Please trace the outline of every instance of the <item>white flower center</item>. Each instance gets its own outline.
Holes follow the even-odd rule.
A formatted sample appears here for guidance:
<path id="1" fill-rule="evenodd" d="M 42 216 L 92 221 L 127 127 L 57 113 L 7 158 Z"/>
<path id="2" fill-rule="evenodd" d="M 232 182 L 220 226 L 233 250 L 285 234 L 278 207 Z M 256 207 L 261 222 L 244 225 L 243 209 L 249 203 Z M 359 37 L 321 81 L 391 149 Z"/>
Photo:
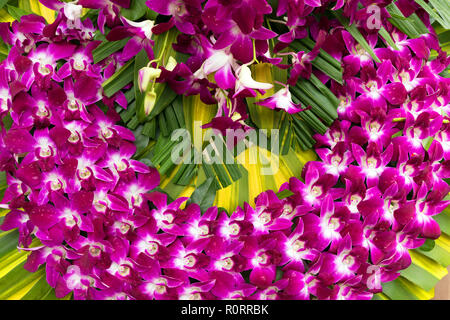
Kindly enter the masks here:
<path id="1" fill-rule="evenodd" d="M 80 109 L 80 104 L 77 99 L 71 99 L 68 104 L 68 109 L 71 111 L 79 111 Z"/>
<path id="2" fill-rule="evenodd" d="M 194 255 L 190 254 L 191 255 L 187 255 L 184 259 L 184 266 L 191 268 L 195 265 L 196 261 L 196 257 L 195 259 Z"/>
<path id="3" fill-rule="evenodd" d="M 121 265 L 120 267 L 119 265 L 118 272 L 121 276 L 125 277 L 129 275 L 131 270 L 129 266 L 123 265 Z"/>
<path id="4" fill-rule="evenodd" d="M 79 175 L 81 179 L 87 179 L 91 176 L 91 172 L 88 168 L 84 168 L 84 169 L 79 170 Z"/>
<path id="5" fill-rule="evenodd" d="M 224 259 L 221 261 L 221 265 L 224 269 L 229 270 L 231 270 L 233 268 L 233 264 L 234 264 L 231 258 L 227 257 L 229 258 Z"/>
<path id="6" fill-rule="evenodd" d="M 155 242 L 151 241 L 153 242 L 150 242 L 147 246 L 147 253 L 151 255 L 155 255 L 158 251 L 159 247 L 159 244 Z"/>
<path id="7" fill-rule="evenodd" d="M 62 187 L 62 185 L 60 181 L 58 180 L 52 180 L 50 186 L 51 190 L 56 191 L 61 189 Z"/>
<path id="8" fill-rule="evenodd" d="M 101 253 L 101 249 L 97 247 L 91 246 L 89 250 L 90 254 L 95 257 L 98 257 Z"/>
<path id="9" fill-rule="evenodd" d="M 339 220 L 338 218 L 331 218 L 328 225 L 329 229 L 333 230 L 334 231 L 338 229 L 340 225 Z"/>

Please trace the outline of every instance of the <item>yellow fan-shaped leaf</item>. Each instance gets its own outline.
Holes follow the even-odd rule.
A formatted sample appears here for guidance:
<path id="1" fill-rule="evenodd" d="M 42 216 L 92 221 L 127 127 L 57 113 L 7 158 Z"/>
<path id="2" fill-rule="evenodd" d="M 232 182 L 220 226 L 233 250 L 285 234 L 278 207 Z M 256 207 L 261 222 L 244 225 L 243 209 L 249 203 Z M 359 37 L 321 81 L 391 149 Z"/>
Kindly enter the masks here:
<path id="1" fill-rule="evenodd" d="M 15 20 L 5 9 L 0 9 L 0 22 L 11 22 Z"/>

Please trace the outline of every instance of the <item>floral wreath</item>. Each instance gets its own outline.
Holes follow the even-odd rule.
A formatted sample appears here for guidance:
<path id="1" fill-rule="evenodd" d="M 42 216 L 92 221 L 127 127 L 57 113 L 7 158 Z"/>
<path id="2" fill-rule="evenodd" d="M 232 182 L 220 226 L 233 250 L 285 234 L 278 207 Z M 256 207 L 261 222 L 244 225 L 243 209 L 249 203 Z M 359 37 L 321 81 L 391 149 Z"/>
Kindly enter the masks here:
<path id="1" fill-rule="evenodd" d="M 138 1 L 80 0 L 73 2 L 40 0 L 41 13 L 53 10 L 48 19 L 8 5 L 8 13 L 15 21 L 0 23 L 0 34 L 8 51 L 0 67 L 0 170 L 5 171 L 7 184 L 0 207 L 4 209 L 0 241 L 17 228 L 23 269 L 46 279 L 30 278 L 36 288 L 53 287 L 57 298 L 96 299 L 367 299 L 384 292 L 381 284 L 395 280 L 411 265 L 416 249 L 432 244 L 442 235 L 437 217 L 448 205 L 450 169 L 449 85 L 447 53 L 442 49 L 434 22 L 446 25 L 446 21 L 422 1 L 235 0 L 158 0 Z M 277 189 L 260 192 L 253 205 L 245 202 L 230 213 L 213 205 L 211 195 L 226 185 L 227 176 L 209 177 L 191 195 L 172 198 L 159 183 L 171 172 L 164 161 L 172 150 L 166 132 L 183 123 L 183 108 L 195 97 L 199 106 L 218 105 L 204 127 L 223 133 L 228 129 L 248 131 L 263 127 L 253 115 L 268 112 L 280 118 L 282 148 L 296 148 L 297 154 L 313 147 L 321 161 L 308 161 L 299 176 L 293 176 Z M 176 176 L 189 182 L 198 173 L 189 163 Z M 153 150 L 152 160 L 136 161 L 136 155 Z M 260 73 L 258 68 L 269 68 L 270 80 Z M 238 141 L 226 141 L 233 148 Z M 140 132 L 133 131 L 143 122 Z"/>

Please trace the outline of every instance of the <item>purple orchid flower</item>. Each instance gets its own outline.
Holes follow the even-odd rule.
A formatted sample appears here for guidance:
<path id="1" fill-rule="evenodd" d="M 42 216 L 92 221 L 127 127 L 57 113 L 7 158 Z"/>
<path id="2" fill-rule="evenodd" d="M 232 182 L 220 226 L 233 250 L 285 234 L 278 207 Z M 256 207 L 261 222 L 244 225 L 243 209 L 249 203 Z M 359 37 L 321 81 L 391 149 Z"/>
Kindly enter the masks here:
<path id="1" fill-rule="evenodd" d="M 198 21 L 201 10 L 201 3 L 205 0 L 172 0 L 168 1 L 156 0 L 147 0 L 146 5 L 151 9 L 163 15 L 171 16 L 169 22 L 156 26 L 157 32 L 158 34 L 168 30 L 175 25 L 180 31 L 186 34 L 195 34 L 196 30 L 195 26 Z"/>
<path id="2" fill-rule="evenodd" d="M 340 233 L 349 217 L 350 211 L 344 206 L 335 207 L 331 196 L 329 195 L 324 199 L 320 209 L 320 217 L 314 214 L 308 214 L 302 217 L 305 228 L 309 234 L 315 234 L 314 247 L 322 251 L 331 244 L 331 251 L 333 251 L 339 244 L 342 238 Z"/>
<path id="3" fill-rule="evenodd" d="M 215 297 L 226 300 L 244 300 L 251 297 L 254 293 L 257 288 L 254 286 L 246 282 L 242 276 L 238 273 L 234 274 L 230 274 L 229 272 L 211 271 L 211 278 L 215 280 L 215 285 L 211 291 Z"/>
<path id="4" fill-rule="evenodd" d="M 90 104 L 94 103 L 100 99 L 100 82 L 83 75 L 74 83 L 70 80 L 66 79 L 64 82 L 64 92 L 66 96 L 64 104 L 64 120 L 78 120 L 80 119 L 86 122 L 91 122 L 91 119 L 87 116 L 86 106 Z"/>
<path id="5" fill-rule="evenodd" d="M 319 258 L 320 252 L 312 246 L 311 238 L 304 232 L 304 225 L 302 219 L 299 219 L 297 225 L 295 229 L 284 242 L 284 247 L 282 252 L 284 256 L 282 264 L 288 263 L 283 269 L 290 270 L 297 270 L 301 272 L 305 272 L 304 260 L 314 262 Z"/>
<path id="6" fill-rule="evenodd" d="M 303 111 L 301 108 L 301 105 L 297 105 L 293 103 L 290 91 L 288 86 L 284 87 L 270 97 L 256 103 L 259 105 L 265 106 L 271 109 L 276 109 L 283 110 L 291 114 L 297 113 Z"/>
<path id="7" fill-rule="evenodd" d="M 28 57 L 32 62 L 32 68 L 34 72 L 35 82 L 42 88 L 48 88 L 49 82 L 52 77 L 57 77 L 56 68 L 56 64 L 58 60 L 72 56 L 76 46 L 69 44 L 50 44 L 47 46 L 40 46 L 36 51 L 32 51 Z"/>
<path id="8" fill-rule="evenodd" d="M 252 233 L 254 229 L 253 224 L 245 219 L 245 211 L 239 208 L 229 217 L 225 212 L 221 212 L 217 220 L 217 226 L 215 230 L 215 234 L 226 239 L 230 239 L 248 235 Z"/>
<path id="9" fill-rule="evenodd" d="M 361 68 L 366 66 L 371 67 L 373 66 L 373 60 L 369 53 L 364 50 L 360 44 L 355 41 L 348 31 L 342 31 L 341 35 L 346 47 L 350 54 L 345 57 L 343 61 L 345 68 L 345 73 L 349 75 L 355 74 L 361 70 Z M 372 49 L 376 48 L 375 47 L 378 35 L 374 35 L 372 36 L 368 36 L 367 38 Z"/>
<path id="10" fill-rule="evenodd" d="M 270 239 L 267 240 L 260 244 L 258 244 L 258 236 L 250 236 L 245 239 L 245 243 L 240 254 L 249 260 L 246 269 L 251 269 L 250 278 L 250 283 L 251 283 L 262 289 L 269 287 L 275 279 L 276 273 L 276 266 L 280 264 L 282 259 L 281 254 L 276 250 L 276 242 Z"/>
<path id="11" fill-rule="evenodd" d="M 368 254 L 368 250 L 363 247 L 352 247 L 351 238 L 348 234 L 342 240 L 338 247 L 336 255 L 329 253 L 323 253 L 321 256 L 322 262 L 319 276 L 324 283 L 329 283 L 344 282 L 349 280 L 354 277 L 360 266 L 361 262 L 367 261 Z"/>
<path id="12" fill-rule="evenodd" d="M 316 206 L 320 205 L 322 200 L 328 192 L 335 192 L 331 189 L 336 183 L 336 179 L 333 175 L 327 174 L 321 175 L 320 169 L 322 168 L 313 162 L 312 161 L 304 172 L 305 178 L 305 184 L 296 178 L 292 177 L 289 182 L 290 186 L 290 190 L 298 195 L 307 205 Z"/>
<path id="13" fill-rule="evenodd" d="M 153 263 L 155 264 L 148 264 L 152 266 L 148 271 L 146 271 L 143 275 L 144 280 L 138 288 L 139 292 L 137 296 L 146 299 L 171 300 L 177 299 L 179 297 L 177 288 L 184 285 L 183 281 L 172 277 L 166 276 L 161 274 L 161 269 L 158 262 Z"/>
<path id="14" fill-rule="evenodd" d="M 177 235 L 184 235 L 185 233 L 181 225 L 185 221 L 187 220 L 188 216 L 187 214 L 183 214 L 180 209 L 181 204 L 187 200 L 187 198 L 178 198 L 173 202 L 169 204 L 167 202 L 167 196 L 164 194 L 159 192 L 156 192 L 146 195 L 146 199 L 152 202 L 156 208 L 151 211 L 152 216 L 156 222 L 157 227 L 167 233 Z"/>
<path id="15" fill-rule="evenodd" d="M 264 14 L 270 13 L 272 9 L 265 0 L 251 0 L 227 4 L 223 2 L 210 0 L 206 4 L 202 16 L 202 21 L 216 34 L 220 34 L 213 48 L 219 50 L 229 47 L 234 58 L 244 63 L 248 63 L 252 61 L 254 54 L 254 43 L 260 42 L 262 43 L 276 36 L 275 32 L 269 30 L 262 26 L 262 19 Z M 262 53 L 267 52 L 264 49 Z"/>
<path id="16" fill-rule="evenodd" d="M 368 187 L 372 187 L 378 185 L 378 178 L 381 174 L 385 168 L 387 164 L 391 161 L 393 153 L 393 147 L 391 144 L 382 154 L 379 150 L 378 146 L 374 143 L 370 142 L 367 148 L 367 151 L 364 151 L 360 146 L 356 144 L 352 144 L 352 153 L 355 159 L 358 163 L 361 171 L 359 172 L 366 177 L 367 185 Z"/>
<path id="17" fill-rule="evenodd" d="M 184 246 L 180 240 L 175 240 L 168 248 L 171 258 L 167 261 L 161 264 L 162 267 L 167 270 L 172 270 L 171 274 L 181 279 L 187 279 L 188 276 L 199 281 L 209 281 L 209 276 L 206 270 L 210 264 L 211 258 L 202 252 L 206 243 L 202 242 L 195 242 L 188 245 Z"/>
<path id="18" fill-rule="evenodd" d="M 326 173 L 330 174 L 337 177 L 344 173 L 348 167 L 354 160 L 351 151 L 347 150 L 345 143 L 339 141 L 332 150 L 325 148 L 315 150 L 321 159 Z"/>
<path id="19" fill-rule="evenodd" d="M 184 236 L 185 243 L 191 243 L 202 239 L 206 239 L 212 236 L 215 227 L 214 223 L 218 213 L 218 211 L 216 207 L 209 208 L 204 214 L 201 214 L 200 208 L 197 204 L 192 204 L 185 208 L 185 211 L 189 211 L 188 215 L 190 219 L 189 223 L 184 226 L 185 230 L 185 238 Z"/>
<path id="20" fill-rule="evenodd" d="M 338 121 L 334 122 L 324 135 L 313 135 L 317 142 L 317 147 L 323 146 L 327 146 L 333 148 L 335 147 L 337 143 L 342 142 L 348 144 L 349 131 L 351 124 L 351 122 L 345 120 L 343 121 Z"/>
<path id="21" fill-rule="evenodd" d="M 214 49 L 211 43 L 204 36 L 200 37 L 201 45 L 203 53 L 206 58 L 202 65 L 202 67 L 197 73 L 200 71 L 204 72 L 203 78 L 212 73 L 213 73 L 217 84 L 220 88 L 225 90 L 234 88 L 236 83 L 236 78 L 232 70 L 237 70 L 238 65 L 233 56 L 229 48 L 226 48 L 218 50 Z"/>
<path id="22" fill-rule="evenodd" d="M 286 279 L 281 279 L 274 283 L 273 284 L 273 285 L 266 288 L 257 290 L 252 297 L 252 298 L 262 300 L 277 300 L 281 299 L 282 295 L 282 290 L 286 288 L 288 284 L 288 280 Z"/>
<path id="23" fill-rule="evenodd" d="M 121 61 L 127 61 L 133 57 L 144 48 L 149 58 L 153 60 L 153 48 L 154 42 L 155 41 L 151 40 L 152 34 L 152 29 L 154 25 L 154 21 L 150 20 L 146 20 L 141 22 L 135 22 L 127 19 L 121 16 L 121 20 L 124 26 L 118 26 L 113 29 L 108 33 L 107 38 L 110 41 L 116 41 L 124 39 L 127 37 L 131 37 L 123 49 L 121 56 Z"/>
<path id="24" fill-rule="evenodd" d="M 280 203 L 274 192 L 267 191 L 269 192 L 261 193 L 257 198 L 255 208 L 253 208 L 246 203 L 244 207 L 245 213 L 245 219 L 253 224 L 253 234 L 264 234 L 272 231 L 289 229 L 293 223 L 285 218 L 280 217 L 282 212 Z"/>
<path id="25" fill-rule="evenodd" d="M 218 271 L 223 272 L 234 272 L 239 273 L 245 270 L 247 263 L 247 259 L 239 254 L 243 247 L 244 247 L 244 243 L 239 241 L 233 241 L 228 243 L 218 236 L 214 238 L 213 237 L 204 251 L 211 257 L 211 262 L 209 268 L 210 272 Z"/>

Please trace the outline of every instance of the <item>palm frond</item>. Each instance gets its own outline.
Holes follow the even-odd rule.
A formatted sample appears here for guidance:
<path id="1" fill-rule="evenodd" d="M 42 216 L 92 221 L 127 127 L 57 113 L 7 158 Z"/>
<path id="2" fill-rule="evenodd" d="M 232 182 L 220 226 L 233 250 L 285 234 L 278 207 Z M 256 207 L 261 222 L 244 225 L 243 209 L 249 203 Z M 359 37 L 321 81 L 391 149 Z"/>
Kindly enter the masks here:
<path id="1" fill-rule="evenodd" d="M 143 97 L 146 93 L 139 92 L 137 84 L 137 71 L 148 63 L 145 52 L 141 52 L 120 69 L 104 86 L 107 95 L 111 96 L 128 84 L 134 83 L 134 87 L 126 93 L 128 109 L 116 108 L 124 124 L 135 132 L 137 149 L 136 158 L 146 163 L 156 165 L 162 176 L 160 188 L 172 198 L 186 196 L 205 207 L 215 205 L 230 212 L 247 202 L 253 206 L 255 196 L 266 190 L 278 191 L 279 187 L 293 176 L 299 177 L 303 166 L 309 161 L 316 160 L 317 156 L 311 149 L 315 142 L 312 136 L 316 133 L 324 133 L 337 117 L 336 109 L 339 101 L 323 83 L 313 75 L 310 79 L 300 81 L 291 91 L 295 102 L 312 108 L 296 116 L 281 113 L 253 104 L 258 100 L 264 99 L 278 89 L 277 85 L 264 96 L 248 99 L 249 120 L 259 129 L 279 128 L 280 155 L 271 155 L 270 150 L 257 146 L 249 146 L 234 156 L 235 164 L 173 163 L 170 155 L 176 143 L 170 139 L 171 133 L 180 128 L 187 128 L 193 137 L 196 130 L 203 136 L 207 131 L 193 123 L 207 124 L 217 112 L 217 106 L 203 104 L 198 97 L 178 97 L 167 85 L 156 83 L 155 88 L 158 99 L 150 114 L 145 114 L 143 107 Z M 411 251 L 412 265 L 401 273 L 397 280 L 383 284 L 383 293 L 376 295 L 373 299 L 431 299 L 434 295 L 434 287 L 447 273 L 446 267 L 450 266 L 450 207 L 444 213 L 435 217 L 442 230 L 442 236 L 433 243 Z M 0 232 L 0 299 L 26 299 L 35 300 L 56 299 L 53 288 L 48 285 L 43 267 L 33 274 L 22 268 L 31 251 L 17 250 L 18 231 Z M 48 23 L 53 23 L 56 12 L 45 7 L 37 0 L 0 0 L 0 22 L 11 22 L 26 14 L 35 13 L 44 17 Z M 434 27 L 439 36 L 444 51 L 450 52 L 450 5 L 447 1 L 435 0 L 415 0 L 434 20 Z M 391 16 L 390 22 L 411 38 L 416 38 L 429 31 L 416 14 L 405 17 L 394 3 L 386 7 Z M 166 33 L 155 37 L 155 55 L 164 66 L 170 56 L 175 57 L 178 62 L 183 61 L 183 56 L 173 50 L 171 44 L 176 41 L 177 31 L 173 29 Z M 311 64 L 336 82 L 343 84 L 341 63 L 322 50 Z M 252 70 L 256 80 L 264 82 L 284 81 L 288 73 L 258 63 Z M 127 18 L 134 20 L 145 17 L 155 19 L 155 14 L 146 7 L 141 0 L 132 0 L 130 9 L 122 9 L 122 14 Z M 124 47 L 126 40 L 115 42 L 104 41 L 94 52 L 94 62 L 100 61 Z M 290 46 L 295 51 L 311 51 L 315 44 L 313 40 L 307 38 L 293 42 Z M 374 54 L 355 26 L 344 26 L 368 53 Z M 194 142 L 190 147 L 193 155 L 202 151 L 214 142 L 200 140 L 200 144 Z M 0 41 L 0 61 L 7 57 L 8 47 Z M 0 177 L 0 200 L 6 187 L 6 181 L 3 173 Z M 395 47 L 393 40 L 382 30 L 379 35 L 389 44 Z M 260 173 L 263 168 L 273 170 L 272 174 L 264 175 Z M 0 214 L 0 223 L 7 211 L 2 210 Z M 30 247 L 35 247 L 40 244 L 35 239 Z M 71 299 L 70 294 L 63 299 Z M 447 69 L 444 74 L 450 76 Z"/>
<path id="2" fill-rule="evenodd" d="M 398 7 L 394 2 L 385 7 L 391 16 L 388 20 L 396 27 L 402 32 L 407 35 L 411 38 L 417 38 L 424 34 L 430 33 L 425 25 L 415 13 L 409 16 L 410 17 L 405 17 Z"/>
<path id="3" fill-rule="evenodd" d="M 427 3 L 423 0 L 415 0 L 417 4 L 421 6 L 433 19 L 446 29 L 450 29 L 450 4 L 448 1 L 436 0 L 429 0 Z"/>

